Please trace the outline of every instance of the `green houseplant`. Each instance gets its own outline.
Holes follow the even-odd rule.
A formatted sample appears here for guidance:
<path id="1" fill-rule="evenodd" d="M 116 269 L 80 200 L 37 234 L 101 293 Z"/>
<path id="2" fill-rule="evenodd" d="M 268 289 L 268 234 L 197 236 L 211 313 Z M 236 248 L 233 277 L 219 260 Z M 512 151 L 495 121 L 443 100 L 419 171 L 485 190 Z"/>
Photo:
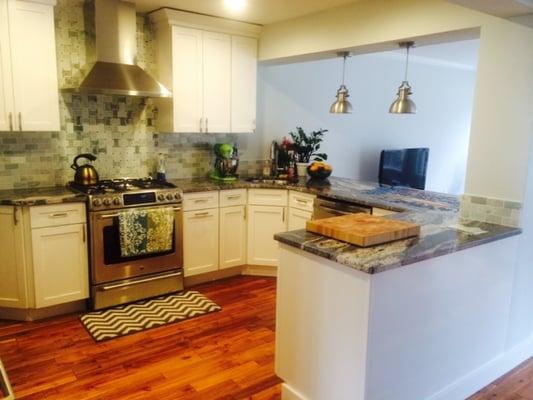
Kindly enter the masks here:
<path id="1" fill-rule="evenodd" d="M 312 158 L 317 161 L 323 161 L 327 160 L 327 154 L 318 152 L 320 149 L 324 134 L 329 130 L 321 129 L 317 131 L 313 131 L 309 134 L 306 134 L 304 130 L 300 127 L 296 127 L 296 132 L 291 132 L 289 133 L 294 143 L 294 149 L 297 155 L 297 175 L 302 178 L 306 176 L 307 171 L 307 167 Z"/>

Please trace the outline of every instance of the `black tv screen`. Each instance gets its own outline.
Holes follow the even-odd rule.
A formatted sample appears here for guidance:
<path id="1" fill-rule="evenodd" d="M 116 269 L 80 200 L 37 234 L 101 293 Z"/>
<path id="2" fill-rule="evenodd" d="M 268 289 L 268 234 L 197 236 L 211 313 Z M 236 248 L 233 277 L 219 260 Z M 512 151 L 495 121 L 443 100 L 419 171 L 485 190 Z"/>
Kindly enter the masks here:
<path id="1" fill-rule="evenodd" d="M 380 157 L 379 176 L 379 185 L 400 186 L 425 190 L 427 166 L 429 154 L 429 148 L 408 148 L 410 149 L 388 150 L 383 150 Z"/>

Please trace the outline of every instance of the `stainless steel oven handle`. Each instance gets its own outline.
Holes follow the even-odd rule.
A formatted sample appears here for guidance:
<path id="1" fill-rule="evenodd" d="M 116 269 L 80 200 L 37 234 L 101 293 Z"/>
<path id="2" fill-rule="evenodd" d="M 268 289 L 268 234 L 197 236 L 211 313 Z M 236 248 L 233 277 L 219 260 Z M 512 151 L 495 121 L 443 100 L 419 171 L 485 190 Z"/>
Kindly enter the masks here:
<path id="1" fill-rule="evenodd" d="M 15 398 L 13 390 L 11 386 L 5 369 L 0 359 L 0 388 L 1 388 L 3 392 L 7 393 L 7 397 L 1 399 L 4 400 L 14 400 Z M 0 394 L 1 396 L 1 391 Z"/>
<path id="2" fill-rule="evenodd" d="M 177 272 L 173 273 L 146 278 L 133 281 L 116 284 L 112 285 L 104 286 L 100 289 L 103 291 L 106 291 L 138 284 L 164 279 L 177 276 L 180 276 L 184 273 L 180 272 Z"/>
<path id="3" fill-rule="evenodd" d="M 112 218 L 119 217 L 120 214 L 119 213 L 116 213 L 112 214 L 107 214 L 99 215 L 99 218 L 102 219 L 107 219 Z M 183 209 L 180 207 L 173 207 L 172 210 L 175 211 L 180 211 Z"/>

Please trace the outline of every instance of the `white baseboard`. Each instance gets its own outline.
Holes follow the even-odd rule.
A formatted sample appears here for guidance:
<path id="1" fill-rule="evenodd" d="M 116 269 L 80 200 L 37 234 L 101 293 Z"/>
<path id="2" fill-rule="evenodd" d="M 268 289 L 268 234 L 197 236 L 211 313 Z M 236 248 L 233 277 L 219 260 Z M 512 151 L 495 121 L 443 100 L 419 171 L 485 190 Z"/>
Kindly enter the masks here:
<path id="1" fill-rule="evenodd" d="M 462 377 L 435 394 L 431 396 L 428 400 L 462 400 L 472 395 L 492 382 L 517 366 L 524 361 L 533 356 L 533 335 L 531 337 L 473 371 Z"/>
<path id="2" fill-rule="evenodd" d="M 244 275 L 256 276 L 277 277 L 277 273 L 278 267 L 276 266 L 269 266 L 249 265 L 245 265 L 242 271 L 243 276 Z"/>
<path id="3" fill-rule="evenodd" d="M 308 400 L 307 398 L 295 390 L 285 383 L 282 383 L 281 388 L 281 399 L 284 400 Z"/>

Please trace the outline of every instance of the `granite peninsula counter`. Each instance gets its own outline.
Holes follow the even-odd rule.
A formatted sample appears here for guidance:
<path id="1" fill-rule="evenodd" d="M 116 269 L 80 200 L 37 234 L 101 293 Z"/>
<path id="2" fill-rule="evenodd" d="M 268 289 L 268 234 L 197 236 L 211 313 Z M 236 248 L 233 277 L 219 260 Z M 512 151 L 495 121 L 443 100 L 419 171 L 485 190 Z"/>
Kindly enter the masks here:
<path id="1" fill-rule="evenodd" d="M 276 373 L 282 380 L 282 398 L 292 400 L 378 400 L 464 399 L 495 379 L 492 362 L 505 354 L 505 338 L 513 293 L 514 259 L 518 246 L 521 229 L 464 219 L 459 216 L 459 199 L 453 196 L 417 190 L 382 188 L 335 178 L 329 188 L 298 187 L 294 189 L 402 212 L 384 217 L 421 224 L 421 233 L 419 237 L 363 248 L 301 230 L 276 234 L 275 238 L 280 242 L 277 289 L 276 340 Z"/>

